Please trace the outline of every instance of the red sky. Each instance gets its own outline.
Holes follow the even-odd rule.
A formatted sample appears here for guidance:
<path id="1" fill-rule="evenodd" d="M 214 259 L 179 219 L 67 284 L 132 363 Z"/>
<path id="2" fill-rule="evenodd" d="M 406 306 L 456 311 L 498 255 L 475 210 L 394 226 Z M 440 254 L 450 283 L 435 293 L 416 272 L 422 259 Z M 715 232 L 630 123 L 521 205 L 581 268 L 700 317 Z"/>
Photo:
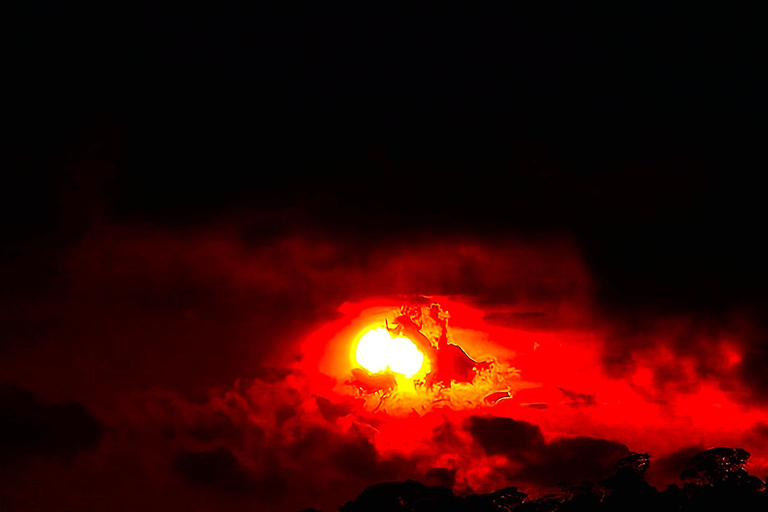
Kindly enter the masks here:
<path id="1" fill-rule="evenodd" d="M 614 463 L 629 451 L 648 452 L 653 458 L 648 480 L 660 486 L 675 482 L 691 453 L 715 446 L 742 446 L 752 453 L 752 473 L 762 475 L 766 469 L 765 423 L 768 410 L 750 377 L 747 361 L 757 329 L 747 311 L 706 318 L 693 312 L 662 315 L 650 309 L 610 316 L 594 300 L 594 281 L 576 245 L 566 238 L 489 240 L 474 236 L 436 238 L 410 243 L 367 244 L 302 232 L 253 243 L 233 224 L 220 223 L 203 228 L 172 229 L 138 225 L 113 225 L 96 228 L 61 259 L 63 272 L 45 294 L 22 298 L 9 309 L 15 320 L 11 336 L 27 342 L 6 345 L 2 380 L 11 383 L 3 398 L 34 426 L 30 439 L 9 444 L 12 465 L 4 464 L 4 476 L 16 484 L 3 492 L 5 503 L 61 504 L 96 511 L 108 501 L 116 511 L 182 503 L 188 510 L 203 510 L 213 502 L 237 509 L 257 506 L 277 510 L 339 506 L 373 483 L 409 478 L 450 486 L 458 493 L 487 492 L 511 483 L 534 495 L 555 488 L 555 483 L 608 476 Z M 417 299 L 425 295 L 449 313 L 450 338 L 478 360 L 492 358 L 520 372 L 512 381 L 513 398 L 490 406 L 475 402 L 456 407 L 426 403 L 409 414 L 394 408 L 370 412 L 343 383 L 350 375 L 349 350 L 360 330 L 383 318 L 394 319 L 399 307 Z"/>

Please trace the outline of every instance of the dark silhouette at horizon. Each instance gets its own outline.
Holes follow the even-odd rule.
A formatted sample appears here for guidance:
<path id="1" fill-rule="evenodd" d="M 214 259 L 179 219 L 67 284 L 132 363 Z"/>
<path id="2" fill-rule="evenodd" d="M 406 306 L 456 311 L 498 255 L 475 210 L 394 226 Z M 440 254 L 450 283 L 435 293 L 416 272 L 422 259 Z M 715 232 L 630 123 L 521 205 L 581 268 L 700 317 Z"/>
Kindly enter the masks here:
<path id="1" fill-rule="evenodd" d="M 428 486 L 413 480 L 379 483 L 366 488 L 356 499 L 338 507 L 341 512 L 491 512 L 515 510 L 521 512 L 639 511 L 755 510 L 764 510 L 768 504 L 765 481 L 748 473 L 745 466 L 751 454 L 740 448 L 716 447 L 699 453 L 690 460 L 690 467 L 681 473 L 682 486 L 671 483 L 663 492 L 645 481 L 645 474 L 651 463 L 649 454 L 633 452 L 618 461 L 613 475 L 598 482 L 585 480 L 577 484 L 561 484 L 561 492 L 548 494 L 534 498 L 512 486 L 503 488 L 490 493 L 458 496 L 445 486 Z M 316 509 L 307 509 L 301 512 L 310 512 Z"/>

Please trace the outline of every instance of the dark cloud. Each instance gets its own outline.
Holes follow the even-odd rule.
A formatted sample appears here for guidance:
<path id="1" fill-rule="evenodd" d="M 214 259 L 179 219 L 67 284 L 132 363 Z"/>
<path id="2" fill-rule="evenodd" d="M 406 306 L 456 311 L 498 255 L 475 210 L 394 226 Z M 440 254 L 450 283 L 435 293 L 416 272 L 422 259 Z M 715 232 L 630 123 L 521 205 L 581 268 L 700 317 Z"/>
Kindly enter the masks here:
<path id="1" fill-rule="evenodd" d="M 692 466 L 692 458 L 707 448 L 702 445 L 693 445 L 681 448 L 671 453 L 651 460 L 648 472 L 648 479 L 653 482 L 657 482 L 661 484 L 668 484 L 679 481 L 681 473 Z"/>
<path id="2" fill-rule="evenodd" d="M 136 417 L 134 421 L 148 424 L 161 443 L 160 451 L 165 452 L 174 473 L 196 492 L 219 493 L 227 499 L 279 509 L 288 502 L 297 509 L 320 503 L 336 506 L 345 499 L 350 499 L 366 486 L 383 481 L 427 476 L 417 468 L 420 459 L 397 455 L 381 455 L 370 438 L 372 426 L 346 421 L 340 413 L 348 410 L 349 404 L 336 404 L 309 393 L 307 376 L 297 372 L 278 372 L 265 379 L 241 381 L 233 388 L 211 397 L 207 402 L 196 403 L 176 393 L 156 392 L 144 407 L 146 417 Z M 448 475 L 436 474 L 430 477 L 446 479 Z"/>
<path id="3" fill-rule="evenodd" d="M 521 468 L 515 467 L 513 479 L 543 486 L 550 486 L 563 482 L 577 483 L 582 480 L 595 480 L 609 476 L 617 461 L 628 454 L 629 450 L 624 444 L 613 441 L 588 437 L 556 438 L 546 443 L 539 426 L 509 418 L 471 416 L 466 427 L 487 455 L 505 455 L 518 464 L 522 464 Z"/>
<path id="4" fill-rule="evenodd" d="M 326 421 L 333 421 L 349 414 L 356 408 L 357 404 L 350 400 L 337 404 L 324 397 L 315 396 L 315 398 L 319 410 L 321 414 Z"/>
<path id="5" fill-rule="evenodd" d="M 538 453 L 545 448 L 545 441 L 539 426 L 522 421 L 518 421 L 510 418 L 496 417 L 487 417 L 471 416 L 467 429 L 480 444 L 488 455 L 500 454 L 511 455 L 517 458 L 526 458 L 529 453 Z"/>
<path id="6" fill-rule="evenodd" d="M 648 401 L 665 403 L 678 397 L 696 393 L 704 383 L 713 383 L 737 401 L 746 404 L 765 404 L 765 395 L 762 391 L 767 383 L 763 369 L 768 362 L 768 330 L 761 319 L 762 311 L 754 306 L 747 308 L 735 307 L 728 310 L 704 314 L 691 310 L 643 306 L 634 311 L 626 311 L 618 315 L 605 316 L 603 310 L 596 315 L 601 318 L 598 323 L 605 326 L 607 333 L 600 345 L 602 367 L 607 376 L 622 379 L 629 378 L 641 367 L 650 371 L 650 383 L 638 390 Z"/>
<path id="7" fill-rule="evenodd" d="M 426 484 L 436 486 L 436 485 L 443 486 L 447 488 L 453 488 L 456 481 L 456 469 L 436 468 L 426 472 L 424 480 Z"/>
<path id="8" fill-rule="evenodd" d="M 102 434 L 102 427 L 86 408 L 77 403 L 59 404 L 47 404 L 39 402 L 31 393 L 6 384 L 0 387 L 0 462 L 11 462 L 18 458 L 36 455 L 72 458 L 82 450 L 96 445 Z"/>
<path id="9" fill-rule="evenodd" d="M 757 333 L 751 344 L 746 349 L 743 358 L 738 367 L 741 379 L 752 392 L 749 396 L 754 401 L 763 404 L 768 404 L 768 397 L 764 391 L 768 385 L 768 355 L 768 331 L 761 333 Z"/>
<path id="10" fill-rule="evenodd" d="M 768 440 L 768 423 L 759 423 L 753 427 L 751 431 L 751 434 L 764 439 Z"/>
<path id="11" fill-rule="evenodd" d="M 176 455 L 173 464 L 174 469 L 193 486 L 214 486 L 230 492 L 241 493 L 247 492 L 252 485 L 250 477 L 238 460 L 227 448 L 219 447 L 210 451 L 200 452 L 194 452 L 184 451 Z"/>
<path id="12" fill-rule="evenodd" d="M 560 482 L 578 483 L 582 480 L 596 481 L 610 475 L 616 462 L 629 453 L 628 447 L 619 442 L 589 437 L 557 438 L 548 443 L 543 453 L 544 457 L 530 468 L 530 478 L 534 481 L 539 481 L 543 483 Z"/>

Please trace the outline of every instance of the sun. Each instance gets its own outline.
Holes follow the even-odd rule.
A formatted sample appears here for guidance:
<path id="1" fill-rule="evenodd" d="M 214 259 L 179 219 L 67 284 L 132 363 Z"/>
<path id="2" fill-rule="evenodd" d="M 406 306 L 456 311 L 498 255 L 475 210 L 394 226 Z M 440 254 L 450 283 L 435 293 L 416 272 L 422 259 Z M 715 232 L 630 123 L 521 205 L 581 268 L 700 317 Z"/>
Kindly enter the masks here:
<path id="1" fill-rule="evenodd" d="M 355 353 L 357 363 L 370 372 L 377 373 L 388 369 L 393 372 L 401 374 L 408 379 L 420 371 L 424 363 L 424 356 L 410 339 L 402 337 L 392 337 L 386 328 L 374 328 L 365 333 L 358 342 Z"/>

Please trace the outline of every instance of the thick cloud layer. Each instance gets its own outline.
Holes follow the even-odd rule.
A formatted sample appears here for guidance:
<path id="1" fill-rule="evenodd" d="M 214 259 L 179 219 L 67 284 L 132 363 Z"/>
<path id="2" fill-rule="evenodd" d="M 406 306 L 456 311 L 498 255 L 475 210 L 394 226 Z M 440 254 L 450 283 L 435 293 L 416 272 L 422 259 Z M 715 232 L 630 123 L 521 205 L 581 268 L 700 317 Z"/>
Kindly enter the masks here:
<path id="1" fill-rule="evenodd" d="M 479 236 L 428 237 L 405 241 L 394 237 L 362 242 L 342 235 L 296 230 L 291 234 L 251 238 L 243 225 L 222 223 L 204 228 L 162 228 L 145 225 L 115 225 L 94 229 L 74 249 L 54 254 L 55 276 L 47 293 L 8 302 L 10 331 L 18 340 L 5 345 L 3 378 L 56 404 L 77 401 L 85 406 L 40 406 L 25 394 L 10 393 L 30 429 L 8 421 L 16 460 L 26 460 L 29 473 L 15 474 L 16 491 L 5 500 L 22 504 L 31 497 L 18 483 L 33 473 L 51 492 L 86 510 L 99 510 L 99 500 L 78 499 L 97 486 L 108 496 L 121 496 L 124 508 L 183 503 L 192 511 L 216 503 L 233 510 L 317 507 L 332 509 L 373 483 L 410 478 L 453 488 L 456 493 L 487 492 L 513 483 L 534 493 L 609 475 L 613 464 L 630 450 L 653 452 L 659 463 L 649 476 L 663 483 L 676 479 L 690 447 L 747 442 L 760 466 L 766 439 L 757 423 L 765 420 L 760 394 L 760 328 L 749 310 L 707 317 L 683 311 L 664 317 L 653 311 L 608 312 L 593 302 L 595 283 L 569 239 L 484 238 Z M 481 411 L 436 409 L 415 417 L 393 418 L 368 412 L 353 395 L 336 395 L 332 385 L 345 377 L 318 373 L 317 361 L 360 304 L 403 304 L 417 295 L 446 297 L 454 340 L 467 340 L 466 348 L 504 360 L 520 371 L 520 388 L 513 398 Z M 58 478 L 63 468 L 58 461 L 34 457 L 54 453 L 74 461 L 66 479 Z"/>

